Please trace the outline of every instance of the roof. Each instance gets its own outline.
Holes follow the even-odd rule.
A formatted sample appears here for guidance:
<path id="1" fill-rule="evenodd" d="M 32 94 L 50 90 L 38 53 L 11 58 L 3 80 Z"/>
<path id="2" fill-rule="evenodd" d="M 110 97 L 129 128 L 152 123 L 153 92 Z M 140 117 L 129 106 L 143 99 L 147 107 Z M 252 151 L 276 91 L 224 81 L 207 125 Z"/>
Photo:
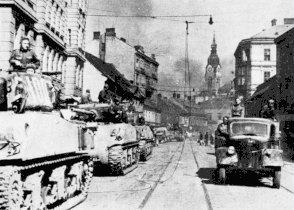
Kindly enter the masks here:
<path id="1" fill-rule="evenodd" d="M 265 82 L 257 86 L 256 90 L 252 96 L 247 100 L 250 101 L 251 101 L 256 97 L 265 93 L 266 91 L 275 89 L 276 85 L 276 80 L 277 76 L 275 75 Z"/>
<path id="2" fill-rule="evenodd" d="M 140 98 L 144 98 L 145 96 L 143 92 L 136 86 L 131 84 L 115 67 L 114 65 L 110 63 L 106 63 L 99 58 L 91 54 L 92 53 L 85 52 L 85 56 L 86 58 L 90 63 L 92 65 L 98 70 L 106 77 L 112 81 L 116 83 L 122 88 L 126 91 L 133 94 L 135 97 Z"/>
<path id="3" fill-rule="evenodd" d="M 275 39 L 288 31 L 294 28 L 294 25 L 286 24 L 288 25 L 276 25 L 271 27 L 271 28 L 264 30 L 261 32 L 249 38 L 245 39 L 244 39 L 240 42 L 239 43 L 235 51 L 234 55 L 236 55 L 237 52 L 241 45 L 245 43 L 251 42 L 257 40 L 271 40 L 274 42 Z"/>
<path id="4" fill-rule="evenodd" d="M 288 24 L 286 25 L 276 25 L 271 27 L 271 28 L 264 30 L 261 32 L 251 37 L 251 39 L 262 38 L 270 38 L 274 39 L 283 34 L 289 30 L 293 28 L 294 28 L 294 25 L 290 25 Z"/>
<path id="5" fill-rule="evenodd" d="M 249 122 L 247 121 L 256 122 L 271 123 L 275 122 L 274 121 L 269 119 L 263 118 L 249 118 L 251 117 L 247 118 L 248 117 L 244 118 L 235 117 L 233 118 L 229 118 L 228 122 Z"/>

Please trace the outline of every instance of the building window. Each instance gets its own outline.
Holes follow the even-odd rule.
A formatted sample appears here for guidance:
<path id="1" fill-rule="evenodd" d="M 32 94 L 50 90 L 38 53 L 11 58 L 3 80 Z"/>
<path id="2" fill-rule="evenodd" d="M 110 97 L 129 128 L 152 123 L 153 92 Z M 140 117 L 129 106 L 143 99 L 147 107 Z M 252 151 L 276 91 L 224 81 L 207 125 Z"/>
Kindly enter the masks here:
<path id="1" fill-rule="evenodd" d="M 238 81 L 238 85 L 245 85 L 245 77 L 239 77 Z"/>
<path id="2" fill-rule="evenodd" d="M 243 61 L 247 61 L 247 56 L 245 51 L 246 50 L 242 51 L 242 59 Z"/>
<path id="3" fill-rule="evenodd" d="M 266 61 L 270 61 L 270 49 L 264 49 L 264 60 Z"/>
<path id="4" fill-rule="evenodd" d="M 265 82 L 270 79 L 270 72 L 269 71 L 265 71 L 264 74 L 264 82 Z"/>

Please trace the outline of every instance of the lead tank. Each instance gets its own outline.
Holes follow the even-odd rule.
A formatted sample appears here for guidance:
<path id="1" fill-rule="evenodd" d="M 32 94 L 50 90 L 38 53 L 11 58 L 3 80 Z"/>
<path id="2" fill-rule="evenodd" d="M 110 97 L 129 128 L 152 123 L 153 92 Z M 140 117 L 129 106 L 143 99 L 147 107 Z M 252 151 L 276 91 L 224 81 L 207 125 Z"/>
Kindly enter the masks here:
<path id="1" fill-rule="evenodd" d="M 0 209 L 12 210 L 63 209 L 68 209 L 83 201 L 87 195 L 93 172 L 93 157 L 90 156 L 92 147 L 89 143 L 90 139 L 94 139 L 92 129 L 85 123 L 78 123 L 70 122 L 62 118 L 59 112 L 52 110 L 55 100 L 54 88 L 50 77 L 36 74 L 18 73 L 13 73 L 0 78 L 0 118 L 1 116 L 0 126 Z"/>

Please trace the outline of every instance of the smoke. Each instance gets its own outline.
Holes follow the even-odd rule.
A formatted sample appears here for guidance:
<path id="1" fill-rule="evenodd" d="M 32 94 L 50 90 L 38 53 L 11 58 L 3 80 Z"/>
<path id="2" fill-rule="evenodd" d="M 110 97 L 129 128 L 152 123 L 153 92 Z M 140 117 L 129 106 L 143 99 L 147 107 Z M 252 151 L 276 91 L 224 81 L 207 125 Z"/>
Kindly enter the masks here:
<path id="1" fill-rule="evenodd" d="M 171 96 L 173 91 L 183 94 L 184 89 L 185 85 L 185 74 L 186 76 L 186 86 L 188 89 L 189 85 L 189 79 L 188 81 L 189 76 L 190 75 L 190 82 L 191 88 L 195 88 L 195 91 L 199 91 L 201 87 L 202 86 L 203 86 L 205 82 L 204 77 L 204 70 L 203 64 L 198 61 L 194 60 L 189 60 L 189 70 L 190 74 L 188 73 L 187 69 L 187 65 L 185 69 L 185 58 L 181 58 L 176 61 L 175 61 L 173 65 L 173 69 L 169 73 L 165 72 L 159 72 L 158 90 L 162 90 L 162 93 L 167 96 Z"/>
<path id="2" fill-rule="evenodd" d="M 223 85 L 230 82 L 234 79 L 235 75 L 234 73 L 235 71 L 235 62 L 234 57 L 227 57 L 229 58 L 222 59 L 221 62 L 222 69 L 221 70 L 222 77 L 221 82 L 222 80 L 222 85 Z"/>
<path id="3" fill-rule="evenodd" d="M 89 9 L 89 14 L 109 15 L 109 17 L 99 17 L 95 18 L 97 22 L 92 24 L 97 26 L 95 28 L 99 27 L 98 31 L 99 30 L 105 31 L 105 28 L 116 28 L 117 36 L 126 38 L 128 42 L 134 45 L 140 44 L 141 40 L 146 40 L 146 24 L 152 20 L 151 18 L 121 17 L 110 17 L 113 16 L 129 16 L 127 15 L 136 16 L 150 16 L 152 13 L 152 9 L 153 9 L 151 1 L 125 0 L 90 0 Z"/>

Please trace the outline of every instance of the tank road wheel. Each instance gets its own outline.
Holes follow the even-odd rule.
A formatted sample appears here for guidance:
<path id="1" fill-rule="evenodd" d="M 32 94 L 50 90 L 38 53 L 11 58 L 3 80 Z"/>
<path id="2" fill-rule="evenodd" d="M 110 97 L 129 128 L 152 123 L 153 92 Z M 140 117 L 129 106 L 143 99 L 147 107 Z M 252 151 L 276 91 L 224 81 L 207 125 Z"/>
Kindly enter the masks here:
<path id="1" fill-rule="evenodd" d="M 273 187 L 279 189 L 281 184 L 281 169 L 277 169 L 274 171 L 273 178 Z"/>
<path id="2" fill-rule="evenodd" d="M 219 168 L 219 172 L 218 183 L 221 184 L 225 184 L 226 182 L 226 169 L 222 167 Z"/>
<path id="3" fill-rule="evenodd" d="M 108 155 L 108 161 L 110 169 L 110 174 L 115 175 L 122 175 L 123 173 L 123 169 L 122 165 L 123 155 L 124 154 L 121 146 L 116 146 L 109 148 Z M 127 168 L 127 165 L 126 166 Z"/>

